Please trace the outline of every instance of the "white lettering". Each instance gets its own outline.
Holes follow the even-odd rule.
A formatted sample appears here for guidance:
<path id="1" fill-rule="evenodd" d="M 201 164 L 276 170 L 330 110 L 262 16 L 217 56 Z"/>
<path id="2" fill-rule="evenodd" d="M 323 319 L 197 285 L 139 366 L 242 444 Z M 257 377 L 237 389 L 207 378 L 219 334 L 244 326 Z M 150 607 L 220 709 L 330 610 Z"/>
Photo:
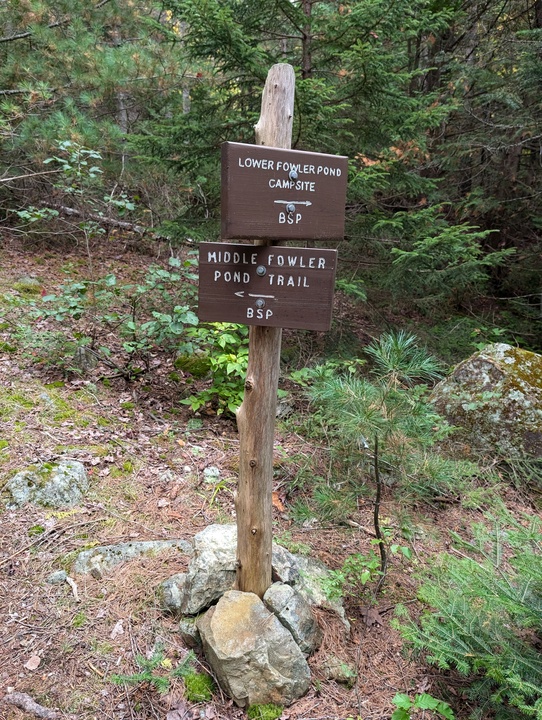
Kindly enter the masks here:
<path id="1" fill-rule="evenodd" d="M 318 269 L 324 269 L 325 267 L 325 258 L 318 258 Z"/>
<path id="2" fill-rule="evenodd" d="M 253 317 L 254 312 L 253 308 L 249 308 L 251 307 L 247 308 L 247 318 L 250 319 Z"/>
<path id="3" fill-rule="evenodd" d="M 238 158 L 239 167 L 240 167 L 269 170 L 274 170 L 274 160 L 263 158 L 252 158 Z"/>
<path id="4" fill-rule="evenodd" d="M 315 257 L 311 257 L 309 260 L 309 268 L 314 268 Z"/>
<path id="5" fill-rule="evenodd" d="M 227 283 L 231 282 L 248 284 L 250 281 L 250 274 L 247 272 L 235 271 L 233 272 L 227 271 L 223 273 L 217 269 L 214 273 L 214 281 L 217 282 L 221 278 L 223 278 L 223 281 Z"/>

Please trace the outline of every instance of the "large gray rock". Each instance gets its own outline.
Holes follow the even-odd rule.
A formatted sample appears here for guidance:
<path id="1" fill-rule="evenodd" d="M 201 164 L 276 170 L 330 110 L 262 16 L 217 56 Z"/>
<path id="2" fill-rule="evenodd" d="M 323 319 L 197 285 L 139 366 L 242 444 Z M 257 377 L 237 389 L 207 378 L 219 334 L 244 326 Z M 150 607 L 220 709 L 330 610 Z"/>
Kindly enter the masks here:
<path id="1" fill-rule="evenodd" d="M 8 505 L 10 509 L 18 508 L 30 503 L 46 507 L 58 508 L 75 506 L 81 502 L 89 486 L 87 475 L 82 463 L 72 460 L 64 460 L 55 465 L 48 464 L 18 473 L 8 481 L 6 486 L 13 500 Z"/>
<path id="2" fill-rule="evenodd" d="M 195 615 L 206 609 L 234 585 L 236 570 L 236 554 L 237 534 L 236 525 L 211 525 L 194 537 L 194 552 L 189 564 L 188 572 L 175 575 L 164 581 L 160 587 L 161 600 L 165 611 L 174 615 Z M 318 560 L 294 555 L 273 542 L 272 558 L 273 568 L 273 579 L 293 586 L 308 604 L 326 607 L 336 612 L 348 631 L 350 626 L 340 602 L 330 602 L 322 589 L 323 581 L 328 573 L 327 568 Z"/>
<path id="3" fill-rule="evenodd" d="M 459 428 L 457 433 L 474 451 L 509 458 L 515 458 L 525 456 L 542 457 L 542 356 L 502 343 L 498 343 L 486 347 L 458 365 L 450 376 L 436 386 L 431 397 L 438 411 Z"/>
<path id="4" fill-rule="evenodd" d="M 305 694 L 310 684 L 310 671 L 302 652 L 288 631 L 255 594 L 228 590 L 222 597 L 219 602 L 197 621 L 206 657 L 223 689 L 240 706 L 271 703 L 286 705 Z"/>
<path id="5" fill-rule="evenodd" d="M 184 554 L 191 554 L 192 548 L 190 543 L 182 539 L 165 541 L 144 541 L 121 543 L 116 545 L 102 546 L 97 546 L 79 553 L 74 564 L 74 572 L 81 574 L 90 574 L 99 580 L 106 572 L 120 563 L 146 555 L 156 554 L 171 549 L 177 549 Z"/>
<path id="6" fill-rule="evenodd" d="M 183 578 L 178 576 L 179 606 L 180 613 L 194 615 L 209 607 L 212 603 L 221 597 L 225 591 L 231 589 L 235 581 L 236 573 L 236 527 L 232 525 L 210 525 L 194 537 L 194 551 L 190 562 L 188 571 Z"/>
<path id="7" fill-rule="evenodd" d="M 310 606 L 301 594 L 291 586 L 278 582 L 270 586 L 264 595 L 263 600 L 268 609 L 275 614 L 283 625 L 289 630 L 298 646 L 305 655 L 311 654 L 320 646 L 323 636 L 322 632 L 312 614 Z"/>
<path id="8" fill-rule="evenodd" d="M 234 585 L 236 573 L 237 529 L 235 525 L 211 525 L 194 537 L 194 550 L 187 573 L 176 575 L 162 583 L 161 592 L 165 611 L 174 614 L 197 614 L 206 609 Z M 272 553 L 273 579 L 293 586 L 310 605 L 319 605 L 333 610 L 338 614 L 346 628 L 350 627 L 340 602 L 332 603 L 326 597 L 322 589 L 322 581 L 329 572 L 322 563 L 313 559 L 294 555 L 273 542 Z"/>

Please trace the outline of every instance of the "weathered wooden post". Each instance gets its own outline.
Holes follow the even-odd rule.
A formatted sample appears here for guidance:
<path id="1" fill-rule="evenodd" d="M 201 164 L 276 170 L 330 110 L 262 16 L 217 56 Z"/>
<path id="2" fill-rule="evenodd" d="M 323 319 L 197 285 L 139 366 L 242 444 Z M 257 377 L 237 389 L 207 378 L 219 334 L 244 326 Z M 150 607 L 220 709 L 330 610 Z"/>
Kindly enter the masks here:
<path id="1" fill-rule="evenodd" d="M 273 453 L 282 327 L 251 326 L 249 333 L 249 357 L 243 402 L 236 414 L 240 440 L 240 458 L 236 508 L 238 538 L 237 545 L 237 589 L 262 596 L 271 584 L 272 522 L 273 515 L 272 504 Z M 277 64 L 270 69 L 262 96 L 261 116 L 255 128 L 257 145 L 287 149 L 291 147 L 295 86 L 294 70 L 289 64 Z M 269 245 L 270 240 L 256 240 L 254 244 Z"/>
<path id="2" fill-rule="evenodd" d="M 238 537 L 237 554 L 237 589 L 262 596 L 271 584 L 273 449 L 282 327 L 326 330 L 330 327 L 337 254 L 335 250 L 273 247 L 280 240 L 342 238 L 344 233 L 344 210 L 347 174 L 347 158 L 329 155 L 290 150 L 294 102 L 295 80 L 293 67 L 279 63 L 269 71 L 263 94 L 261 115 L 256 127 L 256 144 L 224 143 L 222 153 L 222 238 L 253 240 L 253 244 L 202 243 L 200 247 L 199 320 L 239 322 L 250 325 L 248 366 L 243 403 L 237 413 L 240 442 L 240 465 L 236 505 Z"/>

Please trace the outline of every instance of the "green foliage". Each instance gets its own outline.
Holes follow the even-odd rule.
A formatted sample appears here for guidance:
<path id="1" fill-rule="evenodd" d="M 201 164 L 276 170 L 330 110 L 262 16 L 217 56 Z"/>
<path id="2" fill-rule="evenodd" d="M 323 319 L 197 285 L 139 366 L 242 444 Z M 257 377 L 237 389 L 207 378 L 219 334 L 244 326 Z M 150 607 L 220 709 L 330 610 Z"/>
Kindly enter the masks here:
<path id="1" fill-rule="evenodd" d="M 137 685 L 141 683 L 148 683 L 157 690 L 160 694 L 164 694 L 168 692 L 171 684 L 170 678 L 164 674 L 164 669 L 167 668 L 166 657 L 162 647 L 157 647 L 149 659 L 140 654 L 136 654 L 135 658 L 135 662 L 140 671 L 131 675 L 117 674 L 110 675 L 111 682 L 118 684 L 122 684 Z"/>
<path id="2" fill-rule="evenodd" d="M 255 704 L 248 707 L 247 714 L 249 720 L 278 720 L 283 712 L 283 707 L 275 704 L 270 703 L 268 704 Z"/>
<path id="3" fill-rule="evenodd" d="M 244 381 L 248 364 L 248 327 L 229 323 L 212 323 L 188 330 L 186 334 L 189 340 L 182 348 L 182 354 L 207 358 L 212 379 L 210 386 L 181 401 L 196 411 L 207 405 L 216 405 L 218 415 L 226 411 L 233 414 L 242 402 L 244 390 Z"/>
<path id="4" fill-rule="evenodd" d="M 483 249 L 483 243 L 492 232 L 465 224 L 451 225 L 433 208 L 420 211 L 414 216 L 398 213 L 391 218 L 378 222 L 375 227 L 380 230 L 386 229 L 392 237 L 397 234 L 401 240 L 390 250 L 393 260 L 388 279 L 391 286 L 397 290 L 406 290 L 415 297 L 419 298 L 426 304 L 452 300 L 457 303 L 487 287 L 491 269 L 503 264 L 508 257 L 515 252 L 513 248 L 486 253 Z"/>
<path id="5" fill-rule="evenodd" d="M 418 694 L 412 699 L 407 694 L 401 693 L 397 693 L 392 700 L 397 709 L 392 713 L 391 720 L 410 720 L 413 712 L 422 711 L 429 711 L 433 714 L 442 716 L 447 720 L 454 720 L 455 716 L 449 704 L 426 693 Z"/>
<path id="6" fill-rule="evenodd" d="M 322 579 L 322 588 L 327 597 L 333 602 L 346 596 L 359 597 L 368 583 L 372 583 L 381 576 L 381 565 L 380 556 L 372 549 L 368 554 L 355 553 L 348 556 L 340 569 L 329 572 L 327 576 Z"/>
<path id="7" fill-rule="evenodd" d="M 213 679 L 207 674 L 197 672 L 194 667 L 195 657 L 193 651 L 188 652 L 181 662 L 174 668 L 164 652 L 163 647 L 157 645 L 149 659 L 137 653 L 135 661 L 140 671 L 129 675 L 111 675 L 110 680 L 116 684 L 124 684 L 137 685 L 141 683 L 148 683 L 161 694 L 166 694 L 170 689 L 173 678 L 182 678 L 185 686 L 185 697 L 191 702 L 206 702 L 211 700 L 214 689 Z"/>
<path id="8" fill-rule="evenodd" d="M 455 539 L 461 546 L 461 556 L 443 554 L 438 565 L 425 572 L 425 581 L 419 592 L 420 598 L 430 609 L 420 617 L 420 624 L 401 621 L 397 623 L 404 637 L 417 652 L 422 652 L 428 662 L 442 669 L 455 668 L 462 674 L 471 678 L 472 695 L 485 713 L 489 707 L 497 710 L 497 717 L 542 717 L 542 660 L 538 648 L 542 623 L 542 561 L 541 524 L 538 519 L 526 518 L 524 523 L 513 522 L 508 518 L 505 525 L 499 520 L 494 520 L 490 526 L 477 525 L 474 529 L 474 540 L 468 543 Z"/>
<path id="9" fill-rule="evenodd" d="M 375 373 L 383 380 L 395 386 L 401 383 L 412 385 L 414 381 L 434 382 L 441 378 L 443 373 L 441 365 L 437 359 L 427 353 L 425 349 L 419 347 L 416 336 L 401 330 L 402 331 L 385 333 L 365 348 L 365 352 L 370 356 L 375 366 Z"/>
<path id="10" fill-rule="evenodd" d="M 115 274 L 110 274 L 97 280 L 82 280 L 65 284 L 58 294 L 51 294 L 30 302 L 32 310 L 20 315 L 17 324 L 20 341 L 42 361 L 76 371 L 74 355 L 77 348 L 88 347 L 94 356 L 128 377 L 134 377 L 147 369 L 151 351 L 158 349 L 169 352 L 175 352 L 190 326 L 197 325 L 198 319 L 190 307 L 194 299 L 195 287 L 189 282 L 195 278 L 193 271 L 194 259 L 190 257 L 183 262 L 172 256 L 168 269 L 154 265 L 150 266 L 142 280 L 136 283 L 119 283 Z M 28 322 L 37 318 L 50 320 L 53 328 L 39 333 Z M 181 298 L 186 304 L 178 304 Z"/>
<path id="11" fill-rule="evenodd" d="M 192 672 L 184 676 L 185 690 L 186 699 L 192 702 L 207 702 L 211 700 L 214 689 L 214 683 L 211 677 L 204 673 L 200 673 Z"/>
<path id="12" fill-rule="evenodd" d="M 373 456 L 371 450 L 375 434 L 379 437 L 380 452 L 379 463 L 384 484 L 398 488 L 406 501 L 421 500 L 433 504 L 463 496 L 469 502 L 482 501 L 482 495 L 476 495 L 473 480 L 483 477 L 480 469 L 473 463 L 447 457 L 435 448 L 437 442 L 445 439 L 452 432 L 446 421 L 436 413 L 428 398 L 428 388 L 424 385 L 411 385 L 418 378 L 436 378 L 441 371 L 438 362 L 416 344 L 414 336 L 401 332 L 385 334 L 369 346 L 368 354 L 373 360 L 373 373 L 378 378 L 371 380 L 357 375 L 355 366 L 325 366 L 295 374 L 304 384 L 312 383 L 306 390 L 313 406 L 306 432 L 327 444 L 332 460 L 330 477 L 327 482 L 316 483 L 313 492 L 314 505 L 322 515 L 330 519 L 352 511 L 365 479 L 373 474 Z M 494 480 L 484 476 L 482 484 Z M 299 517 L 301 508 L 295 505 Z"/>

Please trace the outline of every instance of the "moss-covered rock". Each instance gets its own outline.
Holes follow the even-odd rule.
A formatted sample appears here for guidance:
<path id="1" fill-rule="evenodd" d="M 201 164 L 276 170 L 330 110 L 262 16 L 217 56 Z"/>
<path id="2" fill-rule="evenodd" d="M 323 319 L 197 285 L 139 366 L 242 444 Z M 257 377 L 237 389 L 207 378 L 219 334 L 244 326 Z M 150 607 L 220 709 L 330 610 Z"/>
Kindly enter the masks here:
<path id="1" fill-rule="evenodd" d="M 70 460 L 65 460 L 55 464 L 43 463 L 43 464 L 18 473 L 8 481 L 6 486 L 11 495 L 11 501 L 8 507 L 15 508 L 22 507 L 28 503 L 54 508 L 69 507 L 79 504 L 88 488 L 89 484 L 85 469 L 81 462 Z"/>
<path id="2" fill-rule="evenodd" d="M 438 384 L 433 392 L 432 399 L 438 411 L 447 417 L 452 424 L 458 427 L 458 434 L 474 451 L 507 458 L 530 457 L 537 458 L 542 457 L 542 356 L 500 342 L 486 347 L 458 365 L 447 379 Z"/>

